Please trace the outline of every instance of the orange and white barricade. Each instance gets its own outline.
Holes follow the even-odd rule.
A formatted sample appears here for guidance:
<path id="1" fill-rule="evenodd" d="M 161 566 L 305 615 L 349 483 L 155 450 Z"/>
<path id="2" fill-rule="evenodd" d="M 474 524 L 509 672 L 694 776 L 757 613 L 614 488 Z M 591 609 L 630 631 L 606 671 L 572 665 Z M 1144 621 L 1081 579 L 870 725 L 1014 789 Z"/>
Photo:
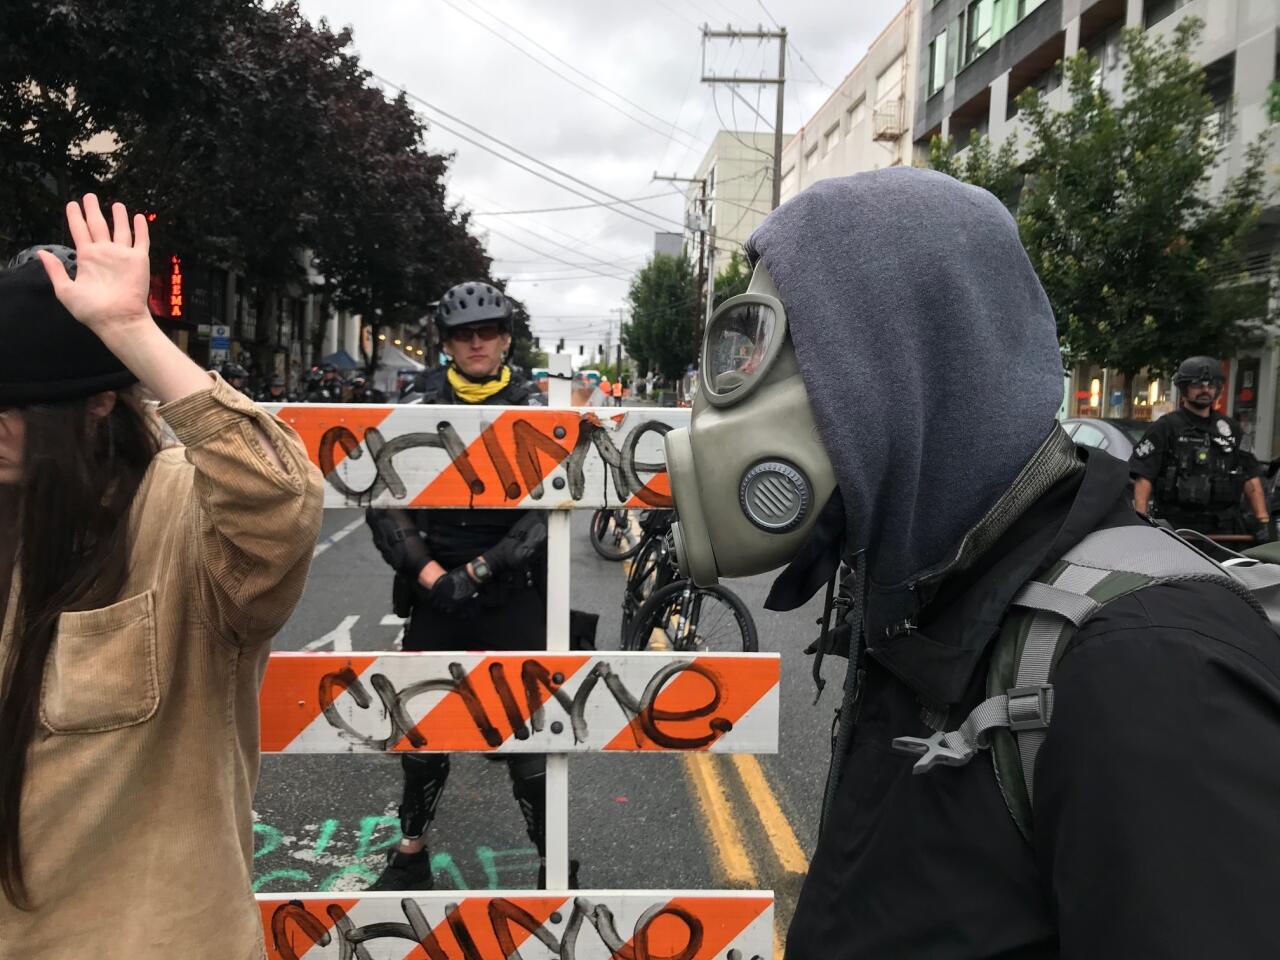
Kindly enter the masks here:
<path id="1" fill-rule="evenodd" d="M 507 508 L 548 510 L 547 653 L 272 653 L 261 693 L 262 750 L 275 753 L 463 752 L 547 754 L 546 891 L 323 894 L 258 894 L 269 960 L 764 960 L 772 956 L 773 894 L 766 891 L 568 891 L 568 754 L 619 751 L 767 753 L 778 749 L 780 663 L 777 654 L 641 652 L 569 652 L 569 510 L 605 507 L 671 507 L 661 439 L 672 428 L 688 425 L 688 409 L 624 409 L 611 416 L 597 409 L 568 409 L 570 357 L 552 357 L 551 408 L 466 406 L 282 405 L 270 408 L 297 430 L 326 479 L 326 507 Z"/>

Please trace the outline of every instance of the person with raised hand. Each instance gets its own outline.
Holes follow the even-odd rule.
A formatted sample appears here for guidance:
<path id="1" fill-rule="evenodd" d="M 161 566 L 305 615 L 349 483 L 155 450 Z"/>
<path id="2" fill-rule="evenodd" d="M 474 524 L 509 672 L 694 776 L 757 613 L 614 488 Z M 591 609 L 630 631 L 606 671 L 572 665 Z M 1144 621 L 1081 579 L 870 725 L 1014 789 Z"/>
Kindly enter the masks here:
<path id="1" fill-rule="evenodd" d="M 263 937 L 251 890 L 252 798 L 259 766 L 258 689 L 272 637 L 289 617 L 303 589 L 321 518 L 322 480 L 293 431 L 184 355 L 153 322 L 147 307 L 150 273 L 147 222 L 115 203 L 109 225 L 94 194 L 66 207 L 74 250 L 46 246 L 20 255 L 0 275 L 0 335 L 9 346 L 0 362 L 0 959 L 94 956 L 95 960 L 262 957 Z M 162 448 L 165 423 L 182 445 Z M 158 419 L 143 406 L 147 395 L 159 401 Z"/>

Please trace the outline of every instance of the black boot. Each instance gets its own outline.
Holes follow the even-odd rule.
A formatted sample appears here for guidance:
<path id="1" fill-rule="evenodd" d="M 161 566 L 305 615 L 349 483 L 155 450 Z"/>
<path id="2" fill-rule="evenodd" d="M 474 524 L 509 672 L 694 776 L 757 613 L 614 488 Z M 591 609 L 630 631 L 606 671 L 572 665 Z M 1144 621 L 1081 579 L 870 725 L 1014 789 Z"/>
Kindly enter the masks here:
<path id="1" fill-rule="evenodd" d="M 372 891 L 428 891 L 434 889 L 433 875 L 429 850 L 425 848 L 417 853 L 403 853 L 397 850 L 390 851 L 387 865 L 378 878 L 368 889 Z"/>

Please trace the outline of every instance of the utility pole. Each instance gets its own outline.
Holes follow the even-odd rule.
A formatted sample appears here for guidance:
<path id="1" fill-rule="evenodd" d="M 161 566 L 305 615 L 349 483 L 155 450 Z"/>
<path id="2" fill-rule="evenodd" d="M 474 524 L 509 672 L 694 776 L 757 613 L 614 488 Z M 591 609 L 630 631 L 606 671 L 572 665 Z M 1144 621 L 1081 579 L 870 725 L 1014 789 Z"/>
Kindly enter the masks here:
<path id="1" fill-rule="evenodd" d="M 702 29 L 702 81 L 711 84 L 776 84 L 776 113 L 774 129 L 772 209 L 776 209 L 780 202 L 781 166 L 784 113 L 785 63 L 787 31 L 784 26 L 775 31 L 767 31 L 760 25 L 754 30 L 739 30 L 728 28 L 724 30 L 712 30 L 704 25 Z M 737 40 L 742 39 L 775 40 L 779 41 L 779 61 L 777 77 L 708 76 L 706 72 L 706 43 L 707 39 L 722 39 Z"/>
<path id="2" fill-rule="evenodd" d="M 655 172 L 652 180 L 657 181 L 688 183 L 696 183 L 700 185 L 699 205 L 700 209 L 697 232 L 699 240 L 697 285 L 699 302 L 698 308 L 710 301 L 706 289 L 706 280 L 708 269 L 707 231 L 709 219 L 708 211 L 707 178 L 692 178 L 660 175 Z M 701 317 L 704 310 L 696 309 L 694 315 L 692 353 L 693 361 L 697 363 L 701 348 L 702 328 Z"/>
<path id="3" fill-rule="evenodd" d="M 620 355 L 621 349 L 621 335 L 623 320 L 626 310 L 625 306 L 616 308 L 610 308 L 609 313 L 618 315 L 618 337 L 617 348 Z M 610 321 L 602 360 L 606 365 L 610 358 L 613 330 L 612 321 Z M 620 373 L 620 365 L 617 372 Z"/>

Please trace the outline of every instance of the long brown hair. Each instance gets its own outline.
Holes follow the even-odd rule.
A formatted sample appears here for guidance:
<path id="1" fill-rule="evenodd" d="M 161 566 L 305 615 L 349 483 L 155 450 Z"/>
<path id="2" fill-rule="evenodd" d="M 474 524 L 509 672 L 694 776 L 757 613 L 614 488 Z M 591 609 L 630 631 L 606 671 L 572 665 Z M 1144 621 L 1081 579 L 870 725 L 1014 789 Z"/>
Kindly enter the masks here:
<path id="1" fill-rule="evenodd" d="M 58 616 L 65 611 L 105 606 L 117 600 L 127 574 L 129 547 L 129 509 L 160 443 L 133 393 L 125 390 L 107 416 L 90 417 L 87 399 L 29 406 L 23 410 L 25 432 L 21 482 L 0 497 L 0 550 L 16 551 L 13 567 L 19 578 L 12 643 L 0 669 L 0 888 L 9 902 L 22 909 L 32 909 L 24 879 L 19 827 L 22 790 L 29 748 L 35 733 L 43 671 L 56 635 Z"/>

